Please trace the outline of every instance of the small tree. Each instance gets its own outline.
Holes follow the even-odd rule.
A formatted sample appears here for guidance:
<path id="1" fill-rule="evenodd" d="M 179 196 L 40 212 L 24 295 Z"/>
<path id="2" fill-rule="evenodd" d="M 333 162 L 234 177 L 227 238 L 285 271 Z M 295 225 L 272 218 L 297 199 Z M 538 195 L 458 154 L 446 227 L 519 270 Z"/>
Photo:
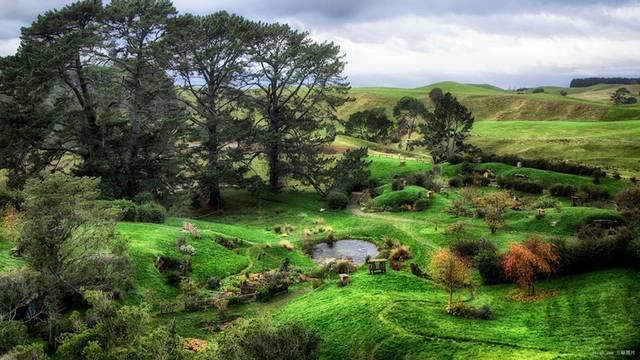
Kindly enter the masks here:
<path id="1" fill-rule="evenodd" d="M 345 124 L 345 131 L 351 135 L 365 140 L 374 141 L 378 141 L 385 140 L 388 136 L 393 123 L 388 117 L 385 108 L 381 107 L 356 112 L 350 115 L 348 120 Z"/>
<path id="2" fill-rule="evenodd" d="M 423 103 L 417 99 L 412 97 L 402 97 L 394 107 L 393 114 L 398 123 L 397 125 L 399 130 L 398 134 L 400 138 L 404 133 L 408 137 L 404 148 L 408 149 L 411 141 L 411 137 L 418 122 L 423 121 L 427 115 L 427 111 Z"/>
<path id="3" fill-rule="evenodd" d="M 535 290 L 534 283 L 537 277 L 544 275 L 548 275 L 555 271 L 555 267 L 558 261 L 558 257 L 554 250 L 553 244 L 545 243 L 539 236 L 533 236 L 520 244 L 510 243 L 508 252 L 504 255 L 503 265 L 507 278 L 514 280 L 520 288 L 527 288 L 527 296 L 535 296 Z"/>
<path id="4" fill-rule="evenodd" d="M 492 234 L 496 233 L 497 229 L 502 228 L 504 225 L 503 217 L 506 210 L 511 207 L 515 206 L 515 202 L 509 194 L 505 192 L 494 192 L 475 199 L 475 206 L 484 217 L 485 222 L 489 228 Z"/>
<path id="5" fill-rule="evenodd" d="M 430 152 L 434 163 L 441 163 L 454 156 L 462 153 L 466 151 L 470 151 L 472 147 L 464 142 L 468 134 L 472 127 L 474 119 L 471 112 L 464 106 L 458 102 L 456 98 L 450 93 L 446 93 L 436 104 L 434 112 L 426 115 L 425 123 L 419 126 L 419 131 L 422 135 L 422 139 L 414 144 L 423 145 Z"/>
<path id="6" fill-rule="evenodd" d="M 106 209 L 96 200 L 99 194 L 100 179 L 78 178 L 61 174 L 51 174 L 41 180 L 33 179 L 27 182 L 24 190 L 25 196 L 21 217 L 23 221 L 20 239 L 25 261 L 29 268 L 37 273 L 43 295 L 42 300 L 49 325 L 49 345 L 54 348 L 56 336 L 56 324 L 64 296 L 80 293 L 81 288 L 90 289 L 106 290 L 128 285 L 128 276 L 130 268 L 127 258 L 121 256 L 125 250 L 124 245 L 114 233 L 115 215 L 111 209 Z"/>
<path id="7" fill-rule="evenodd" d="M 446 228 L 445 227 L 444 233 L 447 235 L 454 235 L 455 239 L 458 240 L 466 233 L 468 222 L 466 221 L 459 221 L 455 223 L 450 225 Z"/>
<path id="8" fill-rule="evenodd" d="M 433 88 L 429 93 L 429 97 L 432 102 L 434 105 L 436 104 L 441 100 L 444 95 L 442 89 L 435 87 L 437 88 Z"/>
<path id="9" fill-rule="evenodd" d="M 448 291 L 448 304 L 452 303 L 453 292 L 457 290 L 471 285 L 471 268 L 469 264 L 455 255 L 448 249 L 439 249 L 432 259 L 431 265 L 432 269 L 432 279 L 438 284 Z"/>
<path id="10" fill-rule="evenodd" d="M 626 88 L 623 87 L 618 89 L 612 94 L 611 99 L 614 105 L 616 105 L 633 104 L 637 102 L 637 99 L 632 96 L 631 95 L 630 91 Z"/>

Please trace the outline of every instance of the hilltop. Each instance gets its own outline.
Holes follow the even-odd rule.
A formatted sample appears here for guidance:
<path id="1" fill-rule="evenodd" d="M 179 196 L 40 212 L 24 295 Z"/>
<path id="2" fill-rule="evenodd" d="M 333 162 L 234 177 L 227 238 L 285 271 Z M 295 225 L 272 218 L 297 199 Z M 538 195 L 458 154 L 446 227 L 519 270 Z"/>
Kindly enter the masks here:
<path id="1" fill-rule="evenodd" d="M 545 93 L 533 93 L 533 88 L 520 92 L 508 91 L 495 86 L 484 84 L 465 84 L 448 81 L 411 89 L 402 88 L 374 87 L 353 88 L 350 94 L 355 100 L 339 109 L 339 118 L 346 119 L 351 113 L 368 108 L 381 106 L 391 111 L 396 101 L 404 96 L 413 96 L 423 101 L 429 106 L 433 105 L 427 95 L 434 88 L 439 88 L 454 95 L 475 114 L 477 120 L 551 120 L 592 121 L 640 119 L 640 105 L 613 107 L 609 100 L 611 94 L 619 87 L 627 87 L 636 97 L 640 91 L 640 85 L 628 85 L 600 84 L 582 88 L 543 87 Z M 566 96 L 561 95 L 562 90 L 566 92 Z"/>

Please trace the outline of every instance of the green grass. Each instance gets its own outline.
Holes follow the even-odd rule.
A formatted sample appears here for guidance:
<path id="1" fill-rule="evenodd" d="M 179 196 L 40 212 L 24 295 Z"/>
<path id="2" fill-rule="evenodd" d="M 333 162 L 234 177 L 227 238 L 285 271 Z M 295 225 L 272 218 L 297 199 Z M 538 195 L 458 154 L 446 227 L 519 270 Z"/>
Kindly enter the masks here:
<path id="1" fill-rule="evenodd" d="M 380 107 L 385 107 L 391 115 L 391 110 L 397 101 L 404 96 L 415 97 L 424 101 L 429 106 L 433 106 L 427 96 L 430 91 L 437 87 L 456 96 L 462 103 L 470 109 L 479 120 L 572 120 L 587 121 L 610 120 L 625 120 L 640 119 L 640 105 L 624 106 L 612 106 L 609 99 L 612 93 L 620 86 L 616 85 L 596 86 L 584 88 L 576 88 L 546 87 L 544 93 L 534 94 L 529 90 L 522 94 L 511 92 L 489 85 L 465 84 L 447 81 L 413 89 L 376 87 L 358 88 L 352 89 L 350 93 L 355 100 L 339 108 L 339 117 L 346 120 L 350 114 L 367 108 Z M 559 95 L 561 90 L 568 91 L 568 96 Z M 639 93 L 632 85 L 630 89 L 635 94 Z"/>
<path id="2" fill-rule="evenodd" d="M 640 170 L 640 140 L 640 121 L 603 122 L 543 121 L 529 122 L 517 121 L 507 122 L 475 122 L 469 141 L 486 152 L 500 154 L 513 154 L 528 158 L 542 158 L 558 160 L 570 160 L 611 170 L 617 170 L 626 175 L 639 174 Z"/>
<path id="3" fill-rule="evenodd" d="M 420 198 L 426 198 L 427 193 L 425 188 L 417 186 L 406 186 L 400 190 L 393 191 L 390 185 L 385 185 L 378 188 L 381 194 L 373 199 L 373 204 L 375 207 L 392 206 L 400 203 L 413 202 Z"/>
<path id="4" fill-rule="evenodd" d="M 298 320 L 319 331 L 324 339 L 323 354 L 325 358 L 379 359 L 398 358 L 555 358 L 559 356 L 571 358 L 594 358 L 599 352 L 637 348 L 640 322 L 640 315 L 637 311 L 637 295 L 640 285 L 636 280 L 639 272 L 628 270 L 609 270 L 548 281 L 540 284 L 537 289 L 555 292 L 554 296 L 532 303 L 523 303 L 510 300 L 507 295 L 514 287 L 510 285 L 485 286 L 478 288 L 478 298 L 471 303 L 478 306 L 488 304 L 492 307 L 496 319 L 488 321 L 450 317 L 443 312 L 446 294 L 425 281 L 403 272 L 393 272 L 380 276 L 371 276 L 362 270 L 353 276 L 352 284 L 346 287 L 338 287 L 335 282 L 301 297 L 286 305 L 275 317 L 280 321 Z M 466 300 L 469 294 L 461 293 L 456 296 Z"/>

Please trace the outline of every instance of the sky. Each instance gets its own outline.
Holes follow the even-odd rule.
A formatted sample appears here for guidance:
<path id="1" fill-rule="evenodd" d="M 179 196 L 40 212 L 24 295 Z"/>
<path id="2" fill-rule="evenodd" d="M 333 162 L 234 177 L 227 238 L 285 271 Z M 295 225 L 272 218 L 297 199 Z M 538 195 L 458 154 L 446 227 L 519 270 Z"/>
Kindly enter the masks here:
<path id="1" fill-rule="evenodd" d="M 412 88 L 447 80 L 469 83 L 487 83 L 506 88 L 530 87 L 542 85 L 568 86 L 570 79 L 577 77 L 602 76 L 640 76 L 640 1 L 544 0 L 298 0 L 173 0 L 174 4 L 181 13 L 205 14 L 220 10 L 226 10 L 254 20 L 286 22 L 298 29 L 307 31 L 317 41 L 332 41 L 340 46 L 347 62 L 345 73 L 353 86 L 384 86 Z M 62 7 L 73 0 L 0 0 L 0 56 L 14 54 L 19 45 L 20 27 L 29 25 L 44 10 Z"/>

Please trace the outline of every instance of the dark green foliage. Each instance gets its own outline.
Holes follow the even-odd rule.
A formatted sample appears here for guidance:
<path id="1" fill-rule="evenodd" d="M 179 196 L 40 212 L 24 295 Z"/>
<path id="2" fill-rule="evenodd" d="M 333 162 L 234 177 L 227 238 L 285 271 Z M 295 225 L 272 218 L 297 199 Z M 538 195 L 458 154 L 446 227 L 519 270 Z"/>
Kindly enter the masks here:
<path id="1" fill-rule="evenodd" d="M 307 328 L 300 322 L 286 323 L 276 327 L 273 323 L 265 320 L 254 320 L 242 322 L 230 329 L 229 333 L 219 339 L 218 347 L 214 358 L 226 359 L 249 360 L 259 359 L 264 360 L 284 360 L 295 359 L 306 360 L 317 359 L 321 340 L 316 331 Z"/>
<path id="2" fill-rule="evenodd" d="M 577 190 L 574 185 L 562 184 L 552 184 L 549 188 L 549 192 L 552 196 L 561 197 L 569 197 L 574 195 L 577 191 Z"/>
<path id="3" fill-rule="evenodd" d="M 380 107 L 352 113 L 344 126 L 347 134 L 369 141 L 384 141 L 388 138 L 390 130 L 394 124 L 387 116 L 385 108 Z"/>
<path id="4" fill-rule="evenodd" d="M 166 216 L 166 209 L 160 205 L 155 203 L 146 203 L 135 206 L 136 212 L 136 221 L 141 222 L 160 223 L 164 223 Z"/>
<path id="5" fill-rule="evenodd" d="M 220 287 L 220 283 L 221 281 L 219 277 L 214 276 L 209 278 L 206 283 L 206 288 L 210 290 L 216 290 Z"/>
<path id="6" fill-rule="evenodd" d="M 428 151 L 430 151 L 434 164 L 442 163 L 452 156 L 461 154 L 473 150 L 468 144 L 465 144 L 465 140 L 472 127 L 474 119 L 471 113 L 466 107 L 459 103 L 455 97 L 450 93 L 446 93 L 437 103 L 433 112 L 426 115 L 425 123 L 419 126 L 419 130 L 422 136 L 421 140 L 416 142 L 416 144 L 425 146 Z"/>
<path id="7" fill-rule="evenodd" d="M 400 99 L 393 108 L 393 115 L 397 121 L 397 136 L 399 140 L 403 136 L 407 136 L 407 139 L 405 147 L 407 149 L 410 147 L 411 137 L 414 131 L 419 124 L 424 123 L 425 119 L 428 115 L 428 111 L 422 102 L 416 98 L 404 96 Z"/>
<path id="8" fill-rule="evenodd" d="M 570 83 L 570 87 L 574 88 L 581 87 L 587 87 L 599 84 L 636 84 L 640 82 L 640 78 L 633 78 L 611 77 L 592 77 L 588 78 L 578 78 L 572 79 Z"/>
<path id="9" fill-rule="evenodd" d="M 15 346 L 20 345 L 25 343 L 27 339 L 27 327 L 20 321 L 11 320 L 7 320 L 0 316 L 0 354 L 3 354 L 14 348 Z"/>
<path id="10" fill-rule="evenodd" d="M 456 255 L 462 258 L 469 260 L 473 259 L 482 252 L 497 253 L 497 247 L 493 243 L 486 239 L 482 238 L 476 240 L 464 239 L 455 240 L 450 246 L 452 252 Z"/>
<path id="11" fill-rule="evenodd" d="M 567 96 L 568 94 L 569 93 L 565 90 L 561 90 L 560 93 L 561 96 Z"/>
<path id="12" fill-rule="evenodd" d="M 391 184 L 391 190 L 396 191 L 398 191 L 404 189 L 406 181 L 404 178 L 401 178 L 400 177 L 392 179 Z"/>
<path id="13" fill-rule="evenodd" d="M 535 94 L 538 93 L 543 93 L 545 92 L 544 88 L 536 88 L 531 92 Z"/>
<path id="14" fill-rule="evenodd" d="M 605 177 L 606 173 L 602 169 L 595 167 L 563 161 L 559 161 L 546 159 L 526 159 L 510 154 L 505 155 L 487 154 L 483 153 L 481 156 L 482 162 L 498 162 L 510 165 L 515 166 L 520 162 L 523 167 L 526 167 L 563 173 L 588 176 L 592 176 L 596 173 L 600 173 L 600 177 Z"/>
<path id="15" fill-rule="evenodd" d="M 575 242 L 571 243 L 559 238 L 554 240 L 555 249 L 560 258 L 558 272 L 562 274 L 569 274 L 586 272 L 606 268 L 625 266 L 638 266 L 640 262 L 635 232 L 624 226 L 613 229 L 609 229 L 593 225 L 581 229 Z"/>
<path id="16" fill-rule="evenodd" d="M 503 260 L 496 250 L 488 249 L 480 251 L 474 256 L 473 261 L 478 270 L 484 284 L 486 285 L 503 283 L 507 282 L 502 264 Z"/>
<path id="17" fill-rule="evenodd" d="M 58 352 L 62 358 L 72 360 L 89 359 L 111 360 L 127 358 L 132 359 L 170 359 L 174 360 L 187 359 L 187 354 L 182 350 L 181 340 L 177 335 L 173 326 L 168 330 L 161 328 L 154 329 L 150 327 L 150 308 L 145 304 L 134 306 L 127 305 L 120 307 L 104 293 L 98 292 L 86 292 L 85 296 L 91 307 L 84 316 L 76 312 L 71 315 L 75 324 L 73 332 L 64 334 Z"/>
<path id="18" fill-rule="evenodd" d="M 455 177 L 450 178 L 448 183 L 450 184 L 448 185 L 455 188 L 463 186 L 463 180 L 462 178 L 458 176 L 453 176 Z"/>
<path id="19" fill-rule="evenodd" d="M 540 183 L 522 179 L 514 178 L 516 177 L 511 178 L 500 176 L 497 179 L 497 183 L 501 188 L 506 189 L 511 189 L 524 192 L 535 194 L 541 194 L 544 188 Z"/>
<path id="20" fill-rule="evenodd" d="M 342 192 L 337 191 L 333 191 L 328 194 L 327 199 L 329 208 L 334 209 L 342 209 L 346 208 L 347 204 L 348 204 L 349 200 L 346 194 Z"/>
<path id="21" fill-rule="evenodd" d="M 492 311 L 490 306 L 486 304 L 479 308 L 468 305 L 463 302 L 457 302 L 451 304 L 446 307 L 446 310 L 449 315 L 468 318 L 473 318 L 485 320 L 490 320 L 493 316 Z"/>
<path id="22" fill-rule="evenodd" d="M 616 196 L 615 201 L 618 209 L 625 218 L 629 221 L 636 224 L 640 221 L 640 187 L 636 186 L 631 186 L 633 187 L 628 187 L 620 191 Z"/>
<path id="23" fill-rule="evenodd" d="M 219 209 L 222 203 L 220 188 L 221 184 L 241 185 L 243 176 L 248 170 L 246 164 L 250 155 L 248 140 L 253 127 L 252 111 L 247 109 L 248 94 L 245 92 L 250 75 L 247 62 L 248 51 L 256 39 L 257 25 L 239 16 L 220 11 L 206 16 L 195 16 L 190 14 L 179 16 L 170 23 L 164 45 L 168 48 L 169 55 L 165 59 L 165 65 L 183 84 L 180 88 L 181 96 L 193 98 L 193 101 L 184 101 L 193 114 L 189 119 L 197 130 L 193 132 L 193 140 L 199 145 L 190 149 L 192 160 L 189 164 L 196 177 L 201 193 L 207 195 L 209 208 Z"/>
<path id="24" fill-rule="evenodd" d="M 607 200 L 610 198 L 610 194 L 605 190 L 599 189 L 598 187 L 589 185 L 585 185 L 580 187 L 580 188 L 576 195 L 583 198 L 583 200 L 595 201 L 600 200 Z"/>
<path id="25" fill-rule="evenodd" d="M 313 41 L 307 32 L 301 32 L 282 24 L 268 24 L 260 27 L 257 41 L 250 54 L 253 65 L 256 70 L 253 80 L 256 89 L 254 99 L 263 120 L 259 122 L 258 140 L 264 147 L 268 165 L 269 187 L 275 191 L 281 189 L 283 180 L 287 175 L 308 183 L 313 174 L 334 160 L 322 153 L 323 147 L 335 138 L 335 128 L 333 123 L 337 118 L 334 109 L 345 102 L 348 84 L 342 74 L 345 63 L 338 46 L 333 43 L 325 42 L 320 43 Z"/>
<path id="26" fill-rule="evenodd" d="M 427 199 L 417 199 L 414 203 L 414 210 L 417 211 L 422 211 L 427 209 L 429 205 L 429 203 Z"/>
<path id="27" fill-rule="evenodd" d="M 43 291 L 47 295 L 43 300 L 49 324 L 49 345 L 54 346 L 57 316 L 63 297 L 79 293 L 80 289 L 118 289 L 127 290 L 130 268 L 126 257 L 121 256 L 127 248 L 114 233 L 114 213 L 103 207 L 96 199 L 99 193 L 99 179 L 77 178 L 61 174 L 52 174 L 40 179 L 34 179 L 27 181 L 24 192 L 25 198 L 21 215 L 23 222 L 20 245 L 23 249 L 24 258 L 29 268 L 39 274 Z"/>
<path id="28" fill-rule="evenodd" d="M 637 103 L 637 99 L 631 95 L 630 91 L 626 88 L 623 87 L 618 89 L 611 95 L 611 100 L 614 105 L 620 105 L 633 104 Z"/>

